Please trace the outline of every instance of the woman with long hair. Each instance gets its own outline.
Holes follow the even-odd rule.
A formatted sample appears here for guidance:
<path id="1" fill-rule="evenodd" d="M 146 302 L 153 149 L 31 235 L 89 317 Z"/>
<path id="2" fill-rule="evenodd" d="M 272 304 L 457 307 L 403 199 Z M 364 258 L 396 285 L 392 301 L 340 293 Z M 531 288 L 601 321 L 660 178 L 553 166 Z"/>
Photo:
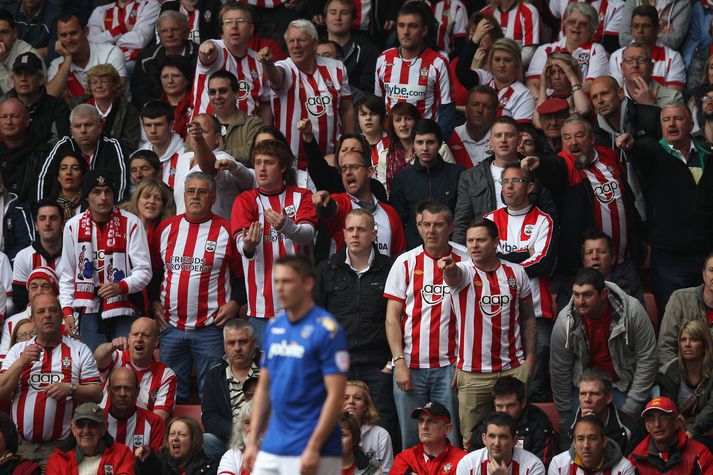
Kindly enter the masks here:
<path id="1" fill-rule="evenodd" d="M 345 390 L 344 410 L 355 417 L 360 425 L 360 438 L 359 446 L 366 454 L 375 456 L 381 463 L 381 467 L 384 473 L 388 473 L 393 463 L 393 453 L 392 442 L 388 432 L 383 428 L 377 425 L 379 421 L 379 414 L 371 396 L 367 384 L 360 380 L 352 380 L 347 382 Z"/>
<path id="2" fill-rule="evenodd" d="M 591 117 L 594 111 L 591 100 L 583 88 L 583 74 L 576 61 L 571 54 L 563 52 L 553 52 L 547 59 L 545 67 L 541 74 L 539 84 L 539 93 L 537 97 L 537 107 L 552 96 L 567 100 L 570 106 L 570 112 L 585 117 Z M 539 115 L 535 112 L 534 121 L 535 125 L 539 128 Z"/>
<path id="3" fill-rule="evenodd" d="M 174 124 L 172 129 L 186 141 L 187 128 L 192 113 L 193 99 L 192 86 L 193 82 L 194 66 L 190 63 L 189 59 L 181 56 L 167 55 L 163 60 L 159 69 L 159 78 L 162 88 L 162 93 L 160 99 L 167 103 L 174 108 Z"/>
<path id="4" fill-rule="evenodd" d="M 62 207 L 65 222 L 81 211 L 83 200 L 81 191 L 83 176 L 88 172 L 88 166 L 86 161 L 80 151 L 69 151 L 60 161 L 57 179 L 52 185 L 52 189 L 50 195 Z"/>

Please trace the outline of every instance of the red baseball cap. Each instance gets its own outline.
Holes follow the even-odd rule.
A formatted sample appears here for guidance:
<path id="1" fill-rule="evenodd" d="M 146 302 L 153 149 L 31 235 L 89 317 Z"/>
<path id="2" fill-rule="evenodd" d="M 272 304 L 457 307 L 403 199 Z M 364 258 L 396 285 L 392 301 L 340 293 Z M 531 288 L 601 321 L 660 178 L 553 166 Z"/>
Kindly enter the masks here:
<path id="1" fill-rule="evenodd" d="M 670 398 L 666 397 L 657 397 L 652 400 L 647 404 L 642 412 L 641 416 L 644 417 L 648 411 L 649 412 L 656 410 L 666 413 L 674 414 L 673 415 L 678 417 L 678 410 L 674 402 Z"/>

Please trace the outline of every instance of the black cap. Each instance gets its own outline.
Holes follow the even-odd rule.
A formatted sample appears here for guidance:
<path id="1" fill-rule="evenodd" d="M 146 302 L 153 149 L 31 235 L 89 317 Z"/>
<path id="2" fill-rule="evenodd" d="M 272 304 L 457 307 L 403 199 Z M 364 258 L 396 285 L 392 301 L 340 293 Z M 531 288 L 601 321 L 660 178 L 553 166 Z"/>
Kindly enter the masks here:
<path id="1" fill-rule="evenodd" d="M 102 169 L 94 169 L 89 171 L 84 175 L 82 185 L 82 195 L 86 199 L 93 188 L 99 186 L 109 186 L 115 194 L 116 192 L 115 185 L 113 181 L 113 175 L 108 170 Z"/>
<path id="2" fill-rule="evenodd" d="M 38 72 L 43 71 L 43 64 L 39 57 L 31 52 L 26 52 L 16 57 L 16 58 L 13 64 L 12 71 L 27 70 L 25 71 Z"/>
<path id="3" fill-rule="evenodd" d="M 145 149 L 141 149 L 143 150 L 138 150 L 131 154 L 129 159 L 129 163 L 135 159 L 142 159 L 147 161 L 155 170 L 161 172 L 162 168 L 161 162 L 159 157 L 156 153 L 151 150 Z"/>
<path id="4" fill-rule="evenodd" d="M 447 408 L 443 405 L 437 402 L 427 402 L 424 406 L 414 409 L 411 414 L 411 418 L 418 419 L 422 412 L 436 419 L 443 419 L 450 423 L 451 421 L 451 417 L 450 413 Z"/>

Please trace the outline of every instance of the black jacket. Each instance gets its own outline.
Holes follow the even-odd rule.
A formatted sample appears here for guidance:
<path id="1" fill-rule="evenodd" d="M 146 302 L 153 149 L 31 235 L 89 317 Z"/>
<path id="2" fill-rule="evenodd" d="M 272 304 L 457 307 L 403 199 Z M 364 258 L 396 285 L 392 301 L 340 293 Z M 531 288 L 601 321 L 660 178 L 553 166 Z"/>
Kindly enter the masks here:
<path id="1" fill-rule="evenodd" d="M 0 173 L 2 177 L 7 191 L 16 195 L 21 202 L 31 204 L 36 201 L 38 182 L 38 174 L 51 149 L 51 145 L 41 140 L 31 130 L 24 144 L 12 149 L 8 149 L 3 141 L 0 141 Z M 56 173 L 53 177 L 56 183 Z"/>
<path id="2" fill-rule="evenodd" d="M 129 193 L 128 181 L 129 177 L 127 163 L 118 140 L 102 136 L 99 140 L 96 150 L 91 159 L 89 169 L 101 168 L 112 172 L 115 189 L 115 202 L 119 202 L 128 197 Z M 39 172 L 39 178 L 35 173 L 35 179 L 38 183 L 36 199 L 39 200 L 50 196 L 54 185 L 57 181 L 60 161 L 68 151 L 80 151 L 79 147 L 71 136 L 65 136 L 57 143 L 47 157 Z"/>
<path id="3" fill-rule="evenodd" d="M 137 108 L 122 96 L 114 100 L 109 114 L 104 118 L 103 125 L 103 134 L 108 137 L 117 139 L 121 146 L 127 157 L 137 150 L 141 139 L 141 120 Z M 91 94 L 86 94 L 73 98 L 68 102 L 72 109 L 77 105 L 87 103 L 91 100 Z"/>
<path id="4" fill-rule="evenodd" d="M 547 415 L 540 408 L 528 403 L 520 418 L 516 423 L 517 436 L 524 442 L 522 448 L 534 454 L 548 467 L 553 457 L 559 453 L 559 449 L 556 434 Z M 469 443 L 468 451 L 474 451 L 483 448 L 482 436 L 485 430 L 484 420 L 475 427 Z"/>
<path id="5" fill-rule="evenodd" d="M 135 63 L 135 68 L 131 78 L 130 84 L 133 103 L 139 110 L 148 102 L 159 98 L 163 92 L 160 80 L 160 72 L 161 64 L 166 55 L 165 48 L 160 43 L 150 45 L 140 51 Z M 183 56 L 189 58 L 193 67 L 195 67 L 198 50 L 198 45 L 190 41 L 186 41 L 184 47 L 184 52 Z M 166 2 L 166 4 L 175 2 Z"/>
<path id="6" fill-rule="evenodd" d="M 315 303 L 325 308 L 335 316 L 345 331 L 349 346 L 350 358 L 352 365 L 384 365 L 389 358 L 390 352 L 385 330 L 385 321 L 387 300 L 383 296 L 384 288 L 392 263 L 393 259 L 382 254 L 374 246 L 374 256 L 371 266 L 360 278 L 346 263 L 346 247 L 342 247 L 338 252 L 317 266 L 317 282 L 315 288 Z"/>
<path id="7" fill-rule="evenodd" d="M 169 455 L 165 449 L 157 455 L 152 450 L 146 460 L 142 462 L 137 459 L 136 468 L 136 473 L 143 475 L 216 475 L 219 465 L 218 461 L 208 458 L 202 450 L 196 455 L 190 459 L 187 466 L 183 469 L 179 467 L 174 459 Z"/>
<path id="8" fill-rule="evenodd" d="M 200 16 L 198 28 L 199 38 L 188 38 L 195 43 L 199 44 L 209 39 L 216 39 L 221 37 L 222 33 L 221 25 L 219 19 L 219 15 L 222 4 L 219 0 L 198 0 L 196 7 L 200 12 Z M 175 11 L 180 11 L 180 0 L 170 0 L 162 3 L 160 13 L 170 10 Z"/>
<path id="9" fill-rule="evenodd" d="M 613 403 L 609 405 L 609 416 L 605 426 L 605 435 L 612 441 L 618 445 L 622 453 L 625 457 L 629 455 L 643 438 L 646 435 L 643 427 L 636 419 L 616 409 Z M 574 421 L 567 431 L 569 443 L 573 440 L 574 430 L 574 425 L 581 417 L 581 407 L 575 415 Z M 566 431 L 563 427 L 562 432 Z"/>
<path id="10" fill-rule="evenodd" d="M 688 255 L 704 254 L 713 249 L 713 163 L 711 152 L 694 142 L 703 166 L 703 172 L 700 181 L 696 184 L 688 166 L 680 160 L 672 155 L 656 140 L 646 137 L 636 138 L 633 150 L 628 154 L 643 178 L 644 195 L 646 200 L 649 236 L 649 242 L 653 248 Z"/>
<path id="11" fill-rule="evenodd" d="M 461 165 L 444 162 L 440 154 L 434 164 L 429 167 L 423 166 L 417 158 L 411 166 L 405 168 L 395 175 L 391 189 L 390 202 L 396 210 L 405 226 L 407 241 L 407 248 L 412 249 L 420 245 L 422 241 L 416 227 L 415 212 L 419 203 L 426 200 L 434 201 L 447 205 L 453 212 L 456 206 L 459 178 L 464 169 Z"/>
<path id="12" fill-rule="evenodd" d="M 2 224 L 3 228 L 4 247 L 3 251 L 7 256 L 12 264 L 17 253 L 31 244 L 35 234 L 34 221 L 31 213 L 27 206 L 18 200 L 16 196 L 10 193 L 6 193 L 5 200 L 4 220 Z"/>
<path id="13" fill-rule="evenodd" d="M 351 35 L 351 41 L 342 48 L 345 56 L 343 62 L 347 69 L 349 80 L 349 85 L 367 93 L 372 94 L 374 90 L 375 78 L 376 62 L 381 52 L 374 44 L 368 36 L 359 30 L 352 30 Z M 327 40 L 327 34 L 325 33 L 322 38 Z"/>
<path id="14" fill-rule="evenodd" d="M 623 124 L 616 124 L 622 127 L 621 132 L 629 133 L 634 138 L 641 136 L 657 137 L 661 137 L 660 116 L 661 111 L 659 107 L 650 105 L 638 104 L 630 100 L 626 100 L 621 104 L 624 109 L 624 117 Z M 593 128 L 596 144 L 616 150 L 615 140 L 619 133 L 612 134 L 611 126 L 602 116 L 597 115 L 597 124 Z"/>
<path id="15" fill-rule="evenodd" d="M 30 129 L 41 142 L 55 143 L 62 137 L 69 134 L 69 119 L 70 109 L 65 101 L 54 97 L 48 94 L 44 86 L 42 86 L 42 93 L 41 97 L 27 108 L 29 114 L 31 118 Z M 17 93 L 13 87 L 2 99 L 3 100 L 10 98 L 17 98 Z"/>
<path id="16" fill-rule="evenodd" d="M 541 156 L 540 165 L 534 173 L 537 178 L 552 194 L 558 209 L 558 217 L 563 225 L 561 229 L 557 267 L 558 271 L 567 275 L 574 275 L 581 266 L 581 242 L 583 233 L 597 229 L 594 213 L 596 198 L 589 181 L 585 178 L 578 182 L 570 176 L 568 165 L 562 151 L 559 155 L 555 156 L 548 154 Z M 640 262 L 641 254 L 640 229 L 641 225 L 634 207 L 634 197 L 626 180 L 622 179 L 625 188 L 622 192 L 624 199 L 627 223 L 629 252 L 634 262 Z M 600 155 L 606 153 L 613 154 L 614 152 L 603 147 L 597 146 L 597 150 Z"/>

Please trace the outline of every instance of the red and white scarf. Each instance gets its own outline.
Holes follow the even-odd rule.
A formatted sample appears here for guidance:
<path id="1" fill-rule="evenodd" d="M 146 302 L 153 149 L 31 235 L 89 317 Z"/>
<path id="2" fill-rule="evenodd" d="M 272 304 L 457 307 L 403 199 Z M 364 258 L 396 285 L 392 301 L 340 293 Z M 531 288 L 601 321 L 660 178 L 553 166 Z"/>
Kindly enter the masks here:
<path id="1" fill-rule="evenodd" d="M 126 253 L 128 231 L 127 220 L 118 208 L 114 208 L 109 219 L 101 229 L 92 219 L 90 209 L 86 210 L 80 218 L 77 239 L 75 243 L 77 259 L 74 296 L 75 300 L 74 307 L 83 307 L 87 313 L 96 313 L 101 311 L 101 317 L 105 319 L 125 315 L 133 315 L 134 311 L 126 295 L 121 295 L 101 300 L 95 296 L 98 289 L 104 283 L 118 283 L 126 277 L 130 269 L 129 257 Z"/>

